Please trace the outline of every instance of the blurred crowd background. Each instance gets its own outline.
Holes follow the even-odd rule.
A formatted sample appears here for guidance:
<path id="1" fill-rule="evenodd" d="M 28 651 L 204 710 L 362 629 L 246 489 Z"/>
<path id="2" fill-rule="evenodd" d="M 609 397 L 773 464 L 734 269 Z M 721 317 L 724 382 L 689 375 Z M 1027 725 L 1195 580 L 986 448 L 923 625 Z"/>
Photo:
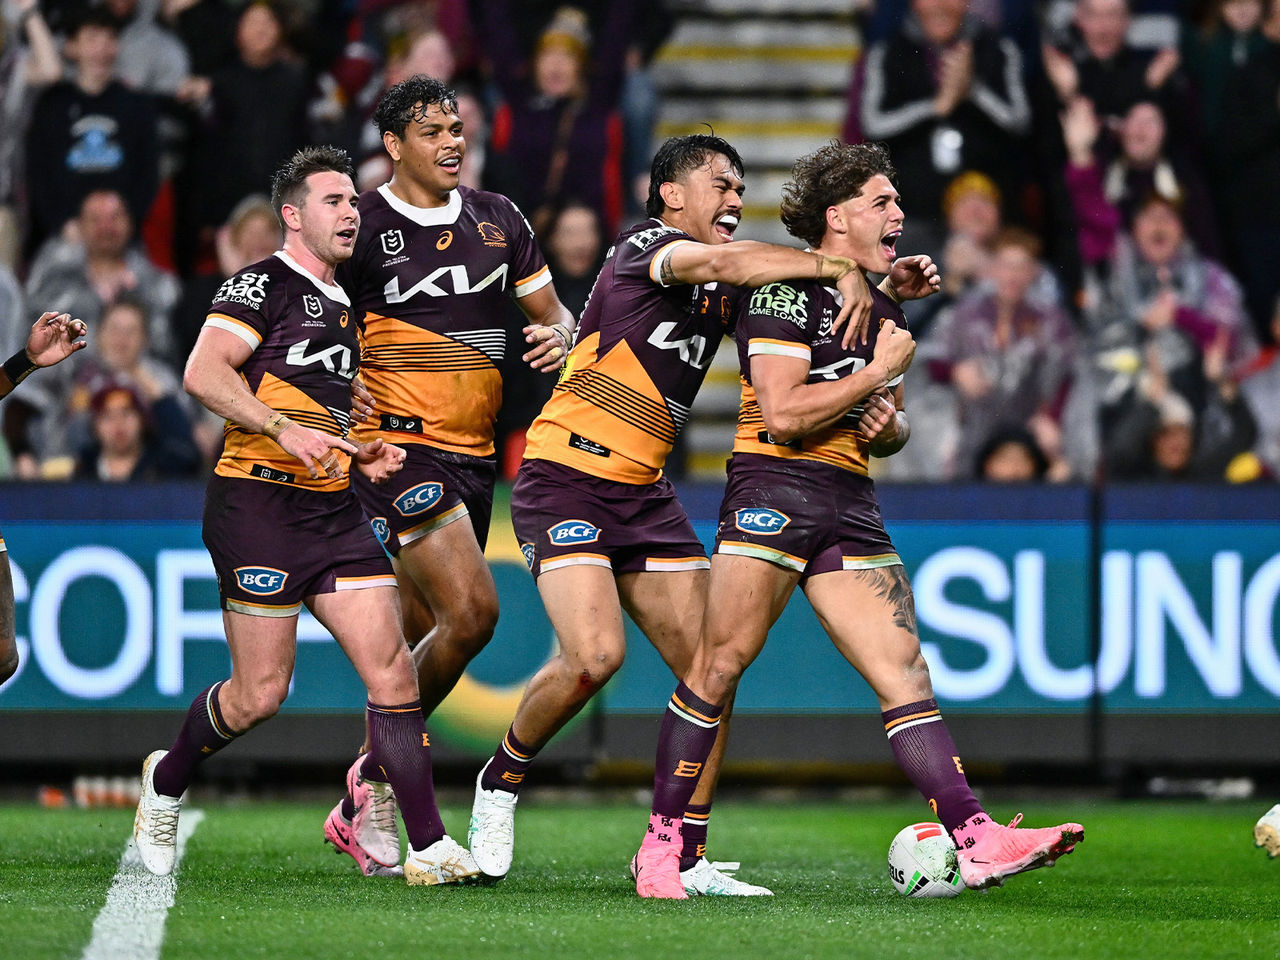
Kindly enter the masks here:
<path id="1" fill-rule="evenodd" d="M 1147 480 L 1274 483 L 1280 472 L 1280 0 L 584 0 L 571 6 L 553 0 L 4 0 L 0 48 L 0 353 L 15 353 L 41 310 L 67 311 L 90 325 L 90 349 L 28 381 L 3 404 L 0 479 L 138 481 L 205 475 L 221 443 L 221 425 L 182 393 L 180 370 L 221 281 L 278 248 L 282 237 L 264 193 L 272 170 L 297 147 L 311 142 L 342 145 L 356 160 L 360 190 L 386 182 L 391 168 L 369 116 L 383 89 L 416 72 L 446 78 L 457 90 L 468 143 L 462 182 L 510 195 L 534 226 L 565 304 L 579 312 L 613 234 L 642 215 L 651 153 L 665 135 L 711 129 L 737 145 L 747 164 L 747 215 L 737 237 L 785 241 L 776 213 L 790 161 L 833 137 L 884 141 L 893 153 L 908 223 L 898 253 L 928 253 L 942 264 L 944 292 L 907 308 L 920 349 L 905 386 L 914 439 L 901 454 L 876 464 L 877 476 L 899 481 L 1084 482 Z M 669 472 L 698 479 L 722 479 L 737 402 L 736 352 L 722 348 Z M 513 475 L 527 426 L 553 383 L 524 369 L 512 347 L 498 441 L 503 474 Z"/>

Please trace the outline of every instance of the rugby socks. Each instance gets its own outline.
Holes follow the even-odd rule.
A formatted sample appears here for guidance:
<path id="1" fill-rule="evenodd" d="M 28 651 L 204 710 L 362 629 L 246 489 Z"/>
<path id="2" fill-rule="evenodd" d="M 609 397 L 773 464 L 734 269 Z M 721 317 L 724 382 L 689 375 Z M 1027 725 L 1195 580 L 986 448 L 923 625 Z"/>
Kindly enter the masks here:
<path id="1" fill-rule="evenodd" d="M 421 851 L 446 834 L 436 803 L 432 778 L 430 748 L 420 701 L 395 705 L 380 705 L 368 702 L 366 706 L 370 749 L 361 768 L 361 776 L 370 780 L 391 783 L 410 844 L 414 850 Z"/>
<path id="2" fill-rule="evenodd" d="M 968 785 L 956 747 L 941 717 L 936 700 L 932 698 L 896 707 L 881 713 L 888 739 L 898 765 L 920 792 L 948 832 L 953 833 L 968 819 L 984 811 Z"/>
<path id="3" fill-rule="evenodd" d="M 680 865 L 681 872 L 686 871 L 695 866 L 699 859 L 705 856 L 708 832 L 711 804 L 688 804 L 683 815 L 682 846 Z"/>
<path id="4" fill-rule="evenodd" d="M 480 786 L 485 791 L 500 790 L 517 794 L 528 770 L 539 751 L 522 743 L 516 736 L 512 726 L 495 752 L 493 759 L 487 765 L 481 778 Z"/>
<path id="5" fill-rule="evenodd" d="M 209 686 L 194 699 L 177 737 L 167 754 L 155 766 L 153 772 L 154 787 L 159 794 L 171 797 L 180 797 L 192 780 L 195 769 L 202 761 L 228 744 L 244 731 L 232 731 L 225 722 L 218 701 L 218 694 L 225 680 Z"/>
<path id="6" fill-rule="evenodd" d="M 658 816 L 679 821 L 687 809 L 717 735 L 723 708 L 703 701 L 681 681 L 669 702 L 662 723 L 655 767 L 655 784 L 653 813 Z"/>

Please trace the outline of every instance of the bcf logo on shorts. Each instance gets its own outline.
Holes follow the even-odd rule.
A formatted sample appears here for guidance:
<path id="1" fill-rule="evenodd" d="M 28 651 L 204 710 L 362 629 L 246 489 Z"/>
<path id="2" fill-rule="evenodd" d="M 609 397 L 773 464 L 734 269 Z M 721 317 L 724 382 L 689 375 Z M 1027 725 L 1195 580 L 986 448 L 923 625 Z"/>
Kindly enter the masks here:
<path id="1" fill-rule="evenodd" d="M 777 535 L 790 523 L 791 518 L 781 512 L 765 508 L 747 508 L 737 510 L 735 516 L 735 526 L 742 531 L 759 535 Z"/>
<path id="2" fill-rule="evenodd" d="M 259 596 L 266 596 L 278 593 L 282 590 L 289 573 L 274 568 L 245 566 L 237 568 L 234 571 L 238 585 L 245 592 Z"/>
<path id="3" fill-rule="evenodd" d="M 426 482 L 413 487 L 403 493 L 395 499 L 394 505 L 403 516 L 412 516 L 423 512 L 431 508 L 441 500 L 443 495 L 443 485 L 438 482 Z"/>
<path id="4" fill-rule="evenodd" d="M 588 522 L 581 520 L 566 520 L 548 529 L 548 535 L 552 544 L 559 546 L 576 545 L 596 542 L 600 536 L 601 530 Z"/>

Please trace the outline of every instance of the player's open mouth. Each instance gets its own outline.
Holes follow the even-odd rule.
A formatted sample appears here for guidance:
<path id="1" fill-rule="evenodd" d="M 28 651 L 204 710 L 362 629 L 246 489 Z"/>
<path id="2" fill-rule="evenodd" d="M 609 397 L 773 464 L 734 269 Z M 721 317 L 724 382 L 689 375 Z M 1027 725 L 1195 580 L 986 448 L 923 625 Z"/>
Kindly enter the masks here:
<path id="1" fill-rule="evenodd" d="M 882 252 L 889 260 L 893 260 L 896 256 L 895 251 L 895 246 L 898 239 L 901 236 L 902 230 L 898 229 L 887 234 L 880 240 Z"/>
<path id="2" fill-rule="evenodd" d="M 344 241 L 353 241 L 356 236 L 357 232 L 356 228 L 353 227 L 338 231 L 337 236 Z"/>
<path id="3" fill-rule="evenodd" d="M 726 240 L 731 240 L 740 222 L 737 216 L 730 214 L 726 214 L 718 219 L 714 225 L 715 231 Z"/>
<path id="4" fill-rule="evenodd" d="M 441 161 L 439 165 L 443 167 L 450 172 L 456 173 L 459 170 L 461 162 L 461 157 L 457 156 L 453 156 Z"/>

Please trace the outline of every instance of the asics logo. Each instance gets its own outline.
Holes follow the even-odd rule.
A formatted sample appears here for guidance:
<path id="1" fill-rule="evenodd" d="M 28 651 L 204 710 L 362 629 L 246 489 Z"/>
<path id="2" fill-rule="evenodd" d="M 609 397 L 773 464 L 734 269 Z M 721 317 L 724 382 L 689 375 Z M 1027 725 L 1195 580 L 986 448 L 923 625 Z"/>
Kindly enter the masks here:
<path id="1" fill-rule="evenodd" d="M 267 596 L 280 592 L 288 576 L 287 572 L 273 568 L 261 567 L 240 567 L 233 570 L 239 587 L 246 592 L 259 596 Z"/>
<path id="2" fill-rule="evenodd" d="M 735 527 L 745 532 L 769 536 L 779 534 L 791 521 L 790 517 L 778 511 L 764 508 L 744 508 L 735 512 Z"/>
<path id="3" fill-rule="evenodd" d="M 566 520 L 548 529 L 548 535 L 552 544 L 560 546 L 592 543 L 598 541 L 601 529 L 583 520 Z"/>
<path id="4" fill-rule="evenodd" d="M 426 511 L 439 502 L 443 496 L 443 485 L 438 482 L 426 482 L 413 487 L 407 490 L 394 500 L 394 506 L 403 516 L 412 516 Z"/>

